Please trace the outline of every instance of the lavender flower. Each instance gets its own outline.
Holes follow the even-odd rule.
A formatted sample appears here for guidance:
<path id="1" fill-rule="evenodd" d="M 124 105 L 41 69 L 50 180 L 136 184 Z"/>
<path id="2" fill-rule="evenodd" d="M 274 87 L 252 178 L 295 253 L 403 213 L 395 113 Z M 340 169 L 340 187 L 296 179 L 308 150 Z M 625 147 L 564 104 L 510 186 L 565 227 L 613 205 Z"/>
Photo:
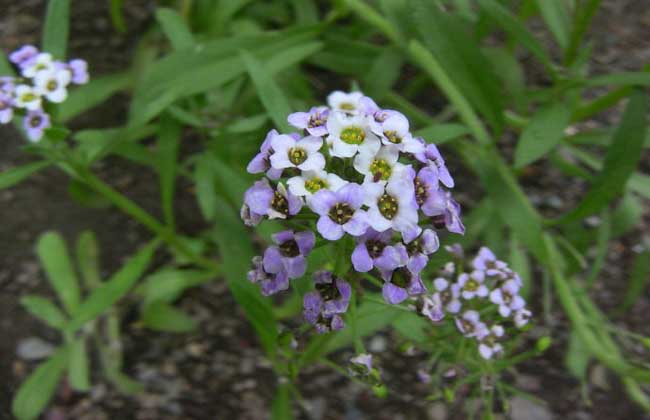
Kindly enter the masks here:
<path id="1" fill-rule="evenodd" d="M 461 289 L 461 294 L 464 299 L 469 300 L 473 299 L 475 297 L 487 297 L 489 293 L 488 287 L 484 284 L 485 278 L 484 272 L 478 271 L 474 271 L 471 273 L 462 273 L 458 278 L 458 284 Z"/>
<path id="2" fill-rule="evenodd" d="M 34 111 L 29 111 L 24 118 L 23 122 L 23 126 L 26 132 L 27 136 L 30 141 L 35 142 L 39 141 L 42 137 L 46 128 L 51 127 L 50 118 L 48 114 L 40 110 L 36 110 Z"/>
<path id="3" fill-rule="evenodd" d="M 516 327 L 521 328 L 526 325 L 529 321 L 532 315 L 532 313 L 528 310 L 524 308 L 517 311 L 514 315 L 514 320 Z"/>
<path id="4" fill-rule="evenodd" d="M 432 168 L 428 167 L 423 167 L 417 174 L 417 176 L 413 176 L 414 182 L 414 188 L 417 205 L 425 215 L 429 216 L 440 215 L 441 209 L 438 176 Z"/>
<path id="5" fill-rule="evenodd" d="M 358 272 L 368 272 L 373 268 L 379 259 L 383 257 L 392 259 L 399 258 L 399 255 L 393 255 L 398 252 L 391 244 L 392 232 L 388 230 L 383 232 L 378 232 L 371 228 L 369 228 L 366 233 L 357 238 L 357 244 L 352 253 L 351 259 L 354 269 Z"/>
<path id="6" fill-rule="evenodd" d="M 478 312 L 474 310 L 465 311 L 461 317 L 456 317 L 455 321 L 457 327 L 464 336 L 469 338 L 472 337 L 484 337 L 487 333 L 487 328 L 485 324 L 480 321 L 480 316 Z"/>
<path id="7" fill-rule="evenodd" d="M 17 50 L 13 52 L 9 55 L 9 61 L 16 65 L 21 69 L 27 65 L 39 52 L 37 48 L 32 45 L 24 45 Z"/>
<path id="8" fill-rule="evenodd" d="M 316 226 L 319 232 L 325 239 L 332 240 L 339 240 L 346 232 L 353 236 L 359 236 L 365 233 L 368 225 L 366 212 L 360 208 L 363 203 L 363 195 L 361 187 L 358 184 L 350 183 L 335 192 L 327 190 L 320 190 L 314 194 L 309 203 L 310 208 L 320 216 Z"/>
<path id="9" fill-rule="evenodd" d="M 260 221 L 262 216 L 267 216 L 271 219 L 285 219 L 290 216 L 297 214 L 301 209 L 303 204 L 301 199 L 288 192 L 282 183 L 279 183 L 276 189 L 272 188 L 267 178 L 258 181 L 250 188 L 245 192 L 243 214 L 249 214 L 249 222 Z"/>
<path id="10" fill-rule="evenodd" d="M 262 144 L 260 152 L 250 161 L 247 167 L 247 172 L 253 174 L 264 173 L 266 172 L 267 177 L 272 180 L 276 180 L 281 177 L 283 170 L 272 168 L 269 160 L 270 156 L 273 152 L 271 145 L 271 142 L 273 138 L 279 135 L 279 134 L 274 128 L 267 133 L 266 138 Z"/>
<path id="11" fill-rule="evenodd" d="M 490 299 L 494 304 L 499 305 L 499 313 L 504 317 L 509 317 L 514 312 L 522 310 L 525 305 L 525 300 L 520 296 L 518 294 L 520 288 L 514 280 L 510 280 L 506 282 L 499 288 L 494 289 L 490 294 Z"/>
<path id="12" fill-rule="evenodd" d="M 439 229 L 444 228 L 453 233 L 464 234 L 465 232 L 465 228 L 462 222 L 460 205 L 452 198 L 449 192 L 438 190 L 435 194 L 435 203 L 431 205 L 434 210 L 432 212 L 434 226 Z"/>
<path id="13" fill-rule="evenodd" d="M 399 304 L 411 296 L 425 293 L 426 289 L 420 277 L 420 273 L 424 268 L 426 264 L 426 258 L 415 258 L 409 260 L 406 249 L 402 244 L 395 247 L 398 252 L 393 255 L 386 255 L 382 258 L 378 259 L 377 265 L 385 282 L 382 290 L 382 294 L 386 302 L 392 304 Z"/>
<path id="14" fill-rule="evenodd" d="M 74 59 L 68 62 L 67 67 L 71 74 L 71 81 L 73 84 L 80 85 L 85 84 L 89 81 L 88 66 L 87 61 L 80 59 Z"/>
<path id="15" fill-rule="evenodd" d="M 315 171 L 322 170 L 325 165 L 325 158 L 319 151 L 324 141 L 320 137 L 309 136 L 299 140 L 287 135 L 277 135 L 271 139 L 271 145 L 273 152 L 270 157 L 271 166 L 276 169 L 297 168 L 304 171 L 310 170 Z"/>
<path id="16" fill-rule="evenodd" d="M 329 109 L 326 107 L 313 107 L 307 112 L 299 112 L 293 113 L 288 116 L 287 121 L 293 126 L 307 131 L 311 136 L 322 137 L 328 134 L 326 123 L 329 113 Z"/>
<path id="17" fill-rule="evenodd" d="M 0 94 L 0 124 L 5 124 L 11 121 L 13 117 L 13 108 L 14 102 L 11 96 L 1 93 Z"/>
<path id="18" fill-rule="evenodd" d="M 502 337 L 504 334 L 504 328 L 499 325 L 493 325 L 490 329 L 486 329 L 483 337 L 479 337 L 480 342 L 479 347 L 479 352 L 482 357 L 487 360 L 491 359 L 495 355 L 503 351 L 502 345 L 497 342 L 498 338 Z"/>
<path id="19" fill-rule="evenodd" d="M 247 276 L 249 281 L 261 285 L 261 293 L 265 296 L 272 295 L 280 291 L 288 289 L 289 285 L 289 279 L 286 271 L 282 269 L 281 264 L 268 267 L 266 266 L 262 257 L 257 256 L 252 259 L 253 269 L 249 271 Z"/>
<path id="20" fill-rule="evenodd" d="M 507 264 L 503 261 L 499 261 L 491 250 L 486 247 L 481 247 L 477 255 L 472 262 L 472 266 L 477 270 L 483 271 L 489 276 L 498 276 L 501 272 L 507 268 Z"/>
<path id="21" fill-rule="evenodd" d="M 449 172 L 446 166 L 445 161 L 435 144 L 427 144 L 423 152 L 418 153 L 414 156 L 421 162 L 427 164 L 436 171 L 436 173 L 439 179 L 447 188 L 454 188 L 454 181 Z M 423 146 L 426 144 L 422 138 L 415 139 Z"/>
<path id="22" fill-rule="evenodd" d="M 315 241 L 315 237 L 313 233 L 308 231 L 295 233 L 290 230 L 275 233 L 272 238 L 278 246 L 268 247 L 264 254 L 264 266 L 273 272 L 286 271 L 289 279 L 293 279 L 301 277 L 306 272 L 306 258 L 314 247 Z"/>
<path id="23" fill-rule="evenodd" d="M 408 255 L 409 255 L 409 259 L 424 257 L 428 261 L 428 256 L 439 250 L 439 240 L 437 235 L 432 229 L 425 229 L 419 236 L 414 239 L 408 237 L 404 240 Z"/>
<path id="24" fill-rule="evenodd" d="M 316 327 L 317 332 L 322 333 L 334 330 L 339 330 L 343 328 L 345 324 L 340 315 L 347 311 L 352 291 L 350 284 L 339 278 L 334 277 L 332 273 L 327 271 L 314 272 L 314 279 L 316 291 L 305 294 L 303 301 L 303 314 L 307 322 L 308 322 Z"/>

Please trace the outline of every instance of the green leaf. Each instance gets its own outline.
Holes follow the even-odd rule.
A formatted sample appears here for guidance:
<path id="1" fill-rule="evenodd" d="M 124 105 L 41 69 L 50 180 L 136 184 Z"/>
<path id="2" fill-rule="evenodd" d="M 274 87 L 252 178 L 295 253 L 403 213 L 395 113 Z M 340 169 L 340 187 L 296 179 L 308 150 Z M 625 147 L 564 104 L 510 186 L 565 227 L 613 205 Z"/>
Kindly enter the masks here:
<path id="1" fill-rule="evenodd" d="M 605 208 L 601 213 L 601 226 L 599 226 L 596 247 L 596 254 L 586 279 L 586 283 L 588 287 L 592 286 L 597 278 L 605 263 L 609 246 L 609 242 L 611 238 L 612 228 L 611 218 L 609 209 Z"/>
<path id="2" fill-rule="evenodd" d="M 458 16 L 451 13 L 445 13 L 435 3 L 428 0 L 411 0 L 415 25 L 426 46 L 438 61 L 446 73 L 463 95 L 485 118 L 498 133 L 503 126 L 503 103 L 497 79 L 493 72 L 489 62 L 480 49 L 477 41 L 470 36 L 467 30 L 467 22 Z"/>
<path id="3" fill-rule="evenodd" d="M 67 366 L 69 350 L 68 347 L 61 347 L 52 357 L 38 367 L 21 386 L 14 398 L 12 405 L 12 411 L 15 417 L 20 420 L 29 420 L 36 419 L 46 406 L 56 391 L 59 382 Z"/>
<path id="4" fill-rule="evenodd" d="M 0 173 L 0 190 L 11 187 L 26 179 L 34 173 L 50 165 L 50 163 L 45 161 L 38 161 L 21 166 L 16 168 L 10 169 L 4 172 Z"/>
<path id="5" fill-rule="evenodd" d="M 65 122 L 102 103 L 119 91 L 127 89 L 131 83 L 132 79 L 131 74 L 125 72 L 97 78 L 93 78 L 85 85 L 73 89 L 66 100 L 58 106 L 58 118 L 61 122 Z"/>
<path id="6" fill-rule="evenodd" d="M 215 237 L 222 257 L 223 271 L 231 291 L 236 300 L 243 309 L 247 317 L 253 325 L 265 349 L 272 359 L 275 354 L 277 345 L 278 327 L 274 318 L 270 300 L 261 295 L 258 287 L 246 280 L 246 274 L 250 267 L 252 257 L 255 255 L 247 232 L 234 209 L 219 196 L 216 201 L 220 216 L 215 220 Z"/>
<path id="7" fill-rule="evenodd" d="M 290 383 L 281 383 L 277 388 L 276 394 L 272 404 L 271 420 L 293 420 L 293 415 L 291 407 Z"/>
<path id="8" fill-rule="evenodd" d="M 537 5 L 547 26 L 548 26 L 559 46 L 564 50 L 568 47 L 569 41 L 569 11 L 564 0 L 536 0 Z"/>
<path id="9" fill-rule="evenodd" d="M 594 77 L 585 81 L 584 80 L 585 85 L 594 87 L 607 86 L 635 86 L 633 85 L 642 86 L 650 86 L 650 73 L 646 72 L 624 72 L 620 73 L 613 73 Z"/>
<path id="10" fill-rule="evenodd" d="M 76 179 L 71 179 L 68 184 L 68 193 L 75 201 L 83 206 L 90 208 L 108 208 L 111 204 L 109 200 L 104 196 L 97 192 L 81 181 Z"/>
<path id="11" fill-rule="evenodd" d="M 122 33 L 126 32 L 127 28 L 122 9 L 123 4 L 124 0 L 109 0 L 109 11 L 112 23 L 117 32 Z"/>
<path id="12" fill-rule="evenodd" d="M 635 259 L 628 284 L 628 288 L 623 302 L 620 308 L 621 312 L 625 311 L 632 307 L 650 284 L 650 251 L 647 250 L 637 255 Z"/>
<path id="13" fill-rule="evenodd" d="M 99 246 L 95 234 L 89 230 L 81 232 L 77 240 L 76 251 L 76 257 L 77 265 L 84 281 L 88 289 L 93 289 L 101 284 L 101 279 L 99 257 Z"/>
<path id="14" fill-rule="evenodd" d="M 249 52 L 242 51 L 241 56 L 246 66 L 247 70 L 256 89 L 258 95 L 267 112 L 278 128 L 282 132 L 286 132 L 290 131 L 290 127 L 286 119 L 291 112 L 291 107 L 286 96 L 267 71 L 263 63 L 254 58 Z"/>
<path id="15" fill-rule="evenodd" d="M 80 299 L 80 294 L 79 283 L 71 261 L 68 252 L 66 244 L 63 238 L 57 232 L 48 232 L 40 236 L 36 249 L 38 256 L 50 282 L 65 308 L 69 314 L 73 314 L 77 309 Z"/>
<path id="16" fill-rule="evenodd" d="M 479 3 L 484 12 L 496 23 L 509 33 L 512 38 L 523 45 L 527 49 L 546 67 L 547 71 L 554 72 L 554 65 L 549 55 L 542 45 L 530 32 L 523 23 L 506 8 L 494 0 L 479 0 Z"/>
<path id="17" fill-rule="evenodd" d="M 69 378 L 71 386 L 76 390 L 81 391 L 88 391 L 90 388 L 90 381 L 89 362 L 85 338 L 82 337 L 75 340 L 72 344 L 70 350 L 69 373 Z"/>
<path id="18" fill-rule="evenodd" d="M 174 119 L 167 115 L 163 115 L 160 121 L 157 146 L 157 167 L 160 180 L 161 200 L 165 223 L 173 229 L 175 225 L 174 216 L 174 197 L 176 184 L 178 152 L 181 140 L 181 126 Z"/>
<path id="19" fill-rule="evenodd" d="M 71 332 L 75 332 L 87 322 L 96 318 L 101 315 L 113 305 L 130 290 L 134 283 L 140 278 L 147 268 L 160 242 L 154 241 L 144 247 L 133 257 L 116 273 L 109 279 L 99 287 L 93 291 L 74 313 L 71 320 L 65 330 Z"/>
<path id="20" fill-rule="evenodd" d="M 554 148 L 563 138 L 565 128 L 569 125 L 571 112 L 568 106 L 564 102 L 559 102 L 547 106 L 539 110 L 532 118 L 524 130 L 520 138 L 515 151 L 515 160 L 514 164 L 515 168 L 521 168 L 530 164 L 543 156 Z"/>
<path id="21" fill-rule="evenodd" d="M 291 0 L 291 4 L 294 10 L 295 18 L 297 25 L 306 25 L 315 24 L 319 21 L 319 17 L 318 8 L 314 0 Z"/>
<path id="22" fill-rule="evenodd" d="M 217 198 L 214 185 L 215 176 L 212 167 L 211 157 L 207 152 L 199 156 L 196 162 L 194 174 L 194 179 L 196 186 L 196 195 L 200 210 L 205 220 L 210 221 L 216 216 L 217 206 Z"/>
<path id="23" fill-rule="evenodd" d="M 569 343 L 567 352 L 565 356 L 565 364 L 573 376 L 582 381 L 586 381 L 587 368 L 591 358 L 589 350 L 585 345 L 578 334 L 574 331 L 569 335 Z"/>
<path id="24" fill-rule="evenodd" d="M 398 80 L 401 75 L 401 69 L 404 62 L 402 52 L 396 48 L 388 47 L 383 50 L 374 60 L 364 80 L 364 92 L 372 96 L 375 100 L 380 101 Z"/>
<path id="25" fill-rule="evenodd" d="M 464 125 L 453 123 L 446 124 L 435 124 L 416 131 L 412 135 L 423 138 L 428 143 L 432 143 L 439 145 L 463 136 L 470 134 L 470 130 Z"/>
<path id="26" fill-rule="evenodd" d="M 42 37 L 42 50 L 51 54 L 57 59 L 65 59 L 68 39 L 70 7 L 70 0 L 49 0 L 45 20 Z"/>
<path id="27" fill-rule="evenodd" d="M 12 76 L 12 78 L 15 74 L 14 70 L 8 60 L 7 56 L 4 52 L 0 52 L 0 75 L 5 76 Z"/>
<path id="28" fill-rule="evenodd" d="M 202 284 L 214 278 L 213 273 L 196 270 L 188 270 L 168 268 L 164 268 L 146 277 L 142 284 L 136 291 L 144 297 L 144 304 L 146 305 L 155 301 L 162 301 L 170 303 L 177 299 L 185 290 Z"/>
<path id="29" fill-rule="evenodd" d="M 166 36 L 171 43 L 174 49 L 179 50 L 192 47 L 195 41 L 191 32 L 183 19 L 183 17 L 173 10 L 168 8 L 158 8 L 155 13 L 156 18 Z"/>
<path id="30" fill-rule="evenodd" d="M 530 263 L 528 256 L 520 245 L 520 241 L 516 237 L 516 235 L 511 235 L 509 264 L 514 271 L 519 274 L 523 284 L 522 289 L 520 293 L 524 298 L 528 298 L 530 296 L 532 283 L 532 275 Z"/>
<path id="31" fill-rule="evenodd" d="M 26 310 L 36 317 L 50 326 L 57 329 L 63 329 L 67 321 L 65 316 L 54 303 L 47 299 L 39 296 L 33 296 L 29 295 L 21 298 L 20 303 Z"/>
<path id="32" fill-rule="evenodd" d="M 154 330 L 180 333 L 192 331 L 196 329 L 196 323 L 191 317 L 180 310 L 162 301 L 158 301 L 150 304 L 145 307 L 141 316 L 142 323 L 147 327 Z"/>
<path id="33" fill-rule="evenodd" d="M 610 146 L 607 151 L 603 168 L 596 176 L 589 191 L 576 208 L 556 221 L 560 223 L 581 219 L 598 211 L 609 203 L 622 192 L 629 178 L 633 174 L 640 159 L 646 130 L 646 98 L 643 92 L 637 91 L 632 96 Z"/>

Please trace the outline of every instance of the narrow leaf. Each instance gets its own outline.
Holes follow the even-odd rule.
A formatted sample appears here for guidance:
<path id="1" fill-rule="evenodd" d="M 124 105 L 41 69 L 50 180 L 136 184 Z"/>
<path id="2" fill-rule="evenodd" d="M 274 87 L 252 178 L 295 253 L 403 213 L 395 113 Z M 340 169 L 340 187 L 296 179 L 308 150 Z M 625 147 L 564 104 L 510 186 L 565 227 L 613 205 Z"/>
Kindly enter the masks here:
<path id="1" fill-rule="evenodd" d="M 157 301 L 145 307 L 142 314 L 142 321 L 145 326 L 151 329 L 159 331 L 164 331 L 180 333 L 184 332 L 188 332 L 196 329 L 196 323 L 191 317 L 182 311 L 162 301 Z"/>
<path id="2" fill-rule="evenodd" d="M 68 39 L 69 28 L 70 0 L 49 0 L 47 8 L 42 37 L 42 50 L 51 54 L 57 59 L 65 59 Z"/>
<path id="3" fill-rule="evenodd" d="M 167 8 L 157 8 L 155 15 L 157 20 L 166 36 L 171 43 L 174 49 L 181 50 L 193 46 L 195 41 L 191 32 L 181 16 L 174 10 Z"/>
<path id="4" fill-rule="evenodd" d="M 570 110 L 563 102 L 558 102 L 550 105 L 539 110 L 532 118 L 529 123 L 525 128 L 520 138 L 515 151 L 515 160 L 514 167 L 521 168 L 537 160 L 553 149 L 563 138 L 565 129 L 568 125 L 570 120 Z"/>
<path id="5" fill-rule="evenodd" d="M 565 0 L 535 0 L 545 22 L 559 45 L 563 50 L 567 48 L 569 43 L 569 12 L 566 6 Z"/>
<path id="6" fill-rule="evenodd" d="M 645 289 L 650 286 L 650 251 L 646 251 L 636 256 L 632 269 L 628 285 L 628 289 L 625 297 L 620 309 L 620 311 L 628 310 L 633 305 L 634 305 Z"/>
<path id="7" fill-rule="evenodd" d="M 95 235 L 92 231 L 86 230 L 79 235 L 76 248 L 77 265 L 79 268 L 82 278 L 89 289 L 93 289 L 100 285 L 101 281 L 99 258 L 99 246 Z"/>
<path id="8" fill-rule="evenodd" d="M 281 383 L 277 388 L 275 397 L 272 404 L 272 411 L 271 420 L 293 420 L 293 415 L 291 405 L 290 385 L 287 383 Z"/>
<path id="9" fill-rule="evenodd" d="M 61 347 L 52 357 L 38 367 L 21 386 L 14 399 L 12 405 L 12 411 L 15 417 L 20 420 L 29 420 L 36 419 L 46 406 L 56 391 L 59 382 L 67 366 L 69 350 L 68 347 Z"/>
<path id="10" fill-rule="evenodd" d="M 50 165 L 50 162 L 40 161 L 27 164 L 16 168 L 10 169 L 4 172 L 0 173 L 0 190 L 11 187 L 26 179 L 34 173 Z"/>
<path id="11" fill-rule="evenodd" d="M 181 138 L 181 126 L 174 119 L 167 115 L 163 115 L 160 122 L 158 135 L 157 166 L 160 180 L 161 200 L 165 223 L 173 229 L 175 224 L 174 217 L 174 198 L 176 183 L 178 154 Z"/>
<path id="12" fill-rule="evenodd" d="M 90 388 L 90 379 L 89 362 L 85 340 L 83 337 L 75 340 L 71 346 L 70 350 L 69 373 L 69 378 L 71 386 L 76 390 L 81 391 L 88 391 Z"/>
<path id="13" fill-rule="evenodd" d="M 47 232 L 39 238 L 36 249 L 38 256 L 50 282 L 66 310 L 71 314 L 76 311 L 80 300 L 80 294 L 79 283 L 70 258 L 68 252 L 66 244 L 63 238 L 57 232 Z"/>
<path id="14" fill-rule="evenodd" d="M 47 299 L 39 296 L 33 296 L 29 295 L 21 298 L 20 302 L 23 307 L 33 315 L 53 328 L 62 329 L 64 328 L 67 321 L 65 315 L 61 311 L 54 303 Z"/>
<path id="15" fill-rule="evenodd" d="M 66 101 L 60 104 L 58 110 L 58 117 L 61 122 L 65 122 L 102 103 L 119 91 L 127 89 L 131 83 L 132 78 L 130 73 L 119 73 L 92 79 L 85 85 L 76 88 L 71 91 Z"/>

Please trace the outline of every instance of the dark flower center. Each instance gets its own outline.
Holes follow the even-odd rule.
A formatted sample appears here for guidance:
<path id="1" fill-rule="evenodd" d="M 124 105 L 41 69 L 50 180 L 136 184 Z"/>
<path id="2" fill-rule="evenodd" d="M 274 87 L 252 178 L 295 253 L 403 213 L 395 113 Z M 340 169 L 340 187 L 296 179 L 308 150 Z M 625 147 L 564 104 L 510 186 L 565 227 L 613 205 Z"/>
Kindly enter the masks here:
<path id="1" fill-rule="evenodd" d="M 332 283 L 319 283 L 315 285 L 316 290 L 317 290 L 324 301 L 330 301 L 338 299 L 342 296 L 341 295 L 336 284 L 336 279 L 334 279 Z"/>
<path id="2" fill-rule="evenodd" d="M 29 124 L 32 128 L 36 128 L 40 126 L 42 122 L 42 118 L 39 116 L 34 116 L 29 119 Z"/>
<path id="3" fill-rule="evenodd" d="M 502 293 L 503 301 L 506 305 L 510 305 L 513 299 L 513 296 L 508 292 L 502 290 Z"/>
<path id="4" fill-rule="evenodd" d="M 421 238 L 417 238 L 405 246 L 409 255 L 413 255 L 423 253 L 422 243 Z"/>
<path id="5" fill-rule="evenodd" d="M 384 159 L 375 159 L 371 164 L 369 168 L 375 182 L 382 180 L 387 181 L 390 177 L 392 172 L 392 168 L 388 162 Z"/>
<path id="6" fill-rule="evenodd" d="M 414 181 L 416 202 L 421 207 L 426 201 L 428 197 L 428 186 L 417 177 L 416 177 Z"/>
<path id="7" fill-rule="evenodd" d="M 326 123 L 326 119 L 319 113 L 315 113 L 317 114 L 311 115 L 309 120 L 308 125 L 309 128 L 313 128 L 322 126 Z"/>
<path id="8" fill-rule="evenodd" d="M 386 193 L 385 193 L 378 199 L 378 207 L 379 211 L 382 215 L 384 217 L 389 220 L 393 219 L 397 213 L 399 208 L 397 200 L 392 196 Z"/>
<path id="9" fill-rule="evenodd" d="M 404 289 L 408 287 L 411 283 L 412 279 L 412 275 L 410 271 L 405 267 L 398 267 L 393 273 L 391 277 L 391 283 L 399 287 Z"/>
<path id="10" fill-rule="evenodd" d="M 449 304 L 452 300 L 453 297 L 451 292 L 448 290 L 444 290 L 440 292 L 439 293 L 440 297 L 443 304 L 445 305 Z"/>
<path id="11" fill-rule="evenodd" d="M 0 110 L 4 110 L 8 108 L 9 108 L 9 103 L 6 101 L 0 100 Z"/>
<path id="12" fill-rule="evenodd" d="M 325 180 L 322 179 L 317 177 L 315 177 L 306 181 L 305 182 L 305 189 L 311 193 L 313 194 L 323 188 L 327 188 L 329 186 L 328 185 Z"/>
<path id="13" fill-rule="evenodd" d="M 389 131 L 384 131 L 384 135 L 391 143 L 396 144 L 400 144 L 402 141 L 402 137 L 396 132 L 398 131 L 391 130 L 387 130 Z"/>
<path id="14" fill-rule="evenodd" d="M 382 123 L 388 118 L 388 114 L 385 112 L 379 111 L 374 114 L 374 118 L 376 122 Z"/>
<path id="15" fill-rule="evenodd" d="M 293 147 L 295 148 L 290 148 L 288 152 L 288 157 L 291 162 L 295 165 L 299 165 L 303 163 L 307 158 L 307 153 L 303 148 L 297 147 Z"/>
<path id="16" fill-rule="evenodd" d="M 271 207 L 278 212 L 285 215 L 288 215 L 289 211 L 287 199 L 279 192 L 275 190 L 274 196 L 271 202 Z"/>
<path id="17" fill-rule="evenodd" d="M 369 240 L 366 242 L 366 246 L 368 250 L 369 255 L 374 259 L 380 257 L 383 252 L 383 251 L 387 245 L 383 242 L 378 240 Z"/>
<path id="18" fill-rule="evenodd" d="M 294 238 L 286 241 L 279 245 L 280 252 L 284 257 L 288 257 L 292 258 L 300 255 L 300 251 L 297 243 Z"/>
<path id="19" fill-rule="evenodd" d="M 353 144 L 358 145 L 362 143 L 365 139 L 365 131 L 360 127 L 354 126 L 350 126 L 342 130 L 340 137 L 342 141 L 348 144 Z"/>
<path id="20" fill-rule="evenodd" d="M 475 329 L 474 324 L 470 321 L 466 319 L 461 319 L 460 321 L 462 328 L 465 333 L 470 333 L 474 332 Z"/>
<path id="21" fill-rule="evenodd" d="M 445 228 L 446 224 L 445 217 L 444 213 L 440 215 L 437 215 L 432 217 L 432 222 L 433 226 L 437 229 L 441 229 Z"/>
<path id="22" fill-rule="evenodd" d="M 345 203 L 337 203 L 330 209 L 329 216 L 331 220 L 340 225 L 347 223 L 353 216 L 355 211 L 349 204 Z"/>

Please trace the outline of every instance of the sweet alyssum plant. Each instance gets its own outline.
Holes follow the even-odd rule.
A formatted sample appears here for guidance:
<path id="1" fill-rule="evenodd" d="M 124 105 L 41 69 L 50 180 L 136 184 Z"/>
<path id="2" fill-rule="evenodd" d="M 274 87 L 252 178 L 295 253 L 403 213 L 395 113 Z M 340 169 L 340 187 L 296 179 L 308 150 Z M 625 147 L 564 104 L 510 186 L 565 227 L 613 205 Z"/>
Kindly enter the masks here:
<path id="1" fill-rule="evenodd" d="M 523 281 L 485 246 L 474 259 L 465 258 L 460 246 L 448 247 L 454 259 L 437 272 L 427 276 L 429 257 L 440 248 L 439 233 L 465 234 L 460 207 L 450 193 L 455 183 L 437 147 L 411 134 L 408 119 L 398 111 L 380 108 L 373 100 L 359 92 L 345 93 L 337 90 L 328 97 L 328 105 L 289 115 L 287 120 L 298 131 L 284 134 L 271 130 L 247 168 L 250 173 L 264 176 L 246 191 L 240 216 L 248 226 L 255 226 L 265 219 L 282 220 L 288 229 L 273 234 L 274 244 L 253 259 L 253 268 L 248 275 L 249 280 L 260 285 L 262 294 L 271 295 L 287 290 L 293 281 L 307 273 L 307 258 L 315 246 L 337 241 L 344 262 L 337 267 L 313 269 L 313 290 L 303 295 L 303 317 L 319 334 L 344 329 L 354 292 L 363 300 L 362 278 L 380 287 L 383 300 L 388 305 L 406 304 L 407 310 L 415 311 L 435 324 L 452 319 L 461 335 L 476 340 L 480 356 L 488 360 L 503 350 L 499 342 L 504 336 L 504 323 L 507 319 L 522 328 L 531 316 L 519 292 Z M 372 369 L 367 355 L 363 355 L 362 362 L 357 358 L 354 363 Z M 350 253 L 344 242 L 348 237 L 355 241 Z"/>

